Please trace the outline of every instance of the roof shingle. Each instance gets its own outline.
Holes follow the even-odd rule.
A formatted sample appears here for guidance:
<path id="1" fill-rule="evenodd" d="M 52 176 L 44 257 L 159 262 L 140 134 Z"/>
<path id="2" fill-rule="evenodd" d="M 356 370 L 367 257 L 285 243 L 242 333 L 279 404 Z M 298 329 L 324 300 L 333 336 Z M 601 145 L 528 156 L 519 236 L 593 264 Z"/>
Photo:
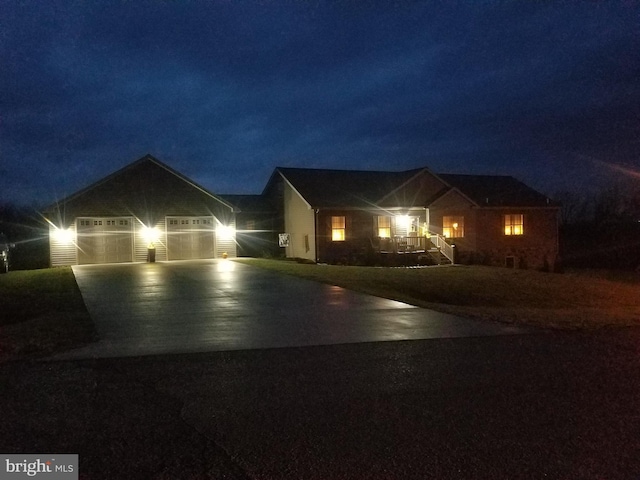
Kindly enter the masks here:
<path id="1" fill-rule="evenodd" d="M 543 207 L 555 205 L 547 197 L 514 178 L 510 176 L 478 175 L 444 174 L 437 175 L 452 187 L 457 189 L 470 199 L 480 206 L 502 206 L 525 207 Z"/>
<path id="2" fill-rule="evenodd" d="M 312 207 L 330 208 L 334 207 L 367 208 L 375 204 L 382 198 L 408 181 L 423 169 L 398 172 L 370 171 L 335 170 L 294 168 L 277 168 Z"/>
<path id="3" fill-rule="evenodd" d="M 405 185 L 422 172 L 429 172 L 426 168 L 395 172 L 383 171 L 368 171 L 290 168 L 276 168 L 294 187 L 313 208 L 369 208 L 379 205 L 380 201 Z M 546 207 L 558 206 L 542 194 L 510 176 L 442 174 L 432 174 L 438 181 L 427 188 L 418 186 L 412 191 L 420 193 L 409 198 L 396 199 L 399 207 L 421 206 L 426 207 L 453 188 L 458 190 L 479 206 Z M 389 207 L 387 198 L 383 203 Z"/>

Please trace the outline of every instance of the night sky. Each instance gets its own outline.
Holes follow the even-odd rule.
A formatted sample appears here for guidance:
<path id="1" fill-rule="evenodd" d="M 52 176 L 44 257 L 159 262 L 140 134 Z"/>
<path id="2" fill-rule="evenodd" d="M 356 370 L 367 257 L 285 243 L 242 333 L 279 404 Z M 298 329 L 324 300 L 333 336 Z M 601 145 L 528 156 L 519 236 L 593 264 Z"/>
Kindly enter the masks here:
<path id="1" fill-rule="evenodd" d="M 640 169 L 640 2 L 470 2 L 172 1 L 0 1 L 0 203 L 46 204 L 62 198 L 149 153 L 215 193 L 260 193 L 275 166 L 401 170 L 426 166 L 439 173 L 511 174 L 549 195 L 561 189 L 594 189 L 602 183 L 630 177 Z"/>

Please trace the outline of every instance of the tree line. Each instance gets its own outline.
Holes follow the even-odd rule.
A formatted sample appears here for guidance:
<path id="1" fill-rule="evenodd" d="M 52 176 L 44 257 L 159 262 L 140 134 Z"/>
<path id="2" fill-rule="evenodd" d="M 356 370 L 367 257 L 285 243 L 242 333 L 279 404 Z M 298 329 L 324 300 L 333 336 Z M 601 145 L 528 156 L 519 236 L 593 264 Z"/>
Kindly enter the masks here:
<path id="1" fill-rule="evenodd" d="M 640 269 L 640 183 L 635 178 L 623 183 L 612 184 L 593 192 L 560 191 L 553 196 L 553 200 L 561 205 L 559 213 L 560 261 L 567 267 L 633 269 Z M 40 213 L 41 208 L 37 206 L 19 206 L 8 203 L 0 204 L 0 231 L 16 246 L 13 252 L 12 261 L 14 269 L 43 268 L 49 265 L 48 225 Z"/>
<path id="2" fill-rule="evenodd" d="M 640 184 L 631 180 L 626 182 L 606 186 L 594 192 L 558 192 L 553 199 L 561 204 L 559 216 L 560 230 L 560 252 L 563 265 L 570 267 L 635 270 L 640 271 Z"/>

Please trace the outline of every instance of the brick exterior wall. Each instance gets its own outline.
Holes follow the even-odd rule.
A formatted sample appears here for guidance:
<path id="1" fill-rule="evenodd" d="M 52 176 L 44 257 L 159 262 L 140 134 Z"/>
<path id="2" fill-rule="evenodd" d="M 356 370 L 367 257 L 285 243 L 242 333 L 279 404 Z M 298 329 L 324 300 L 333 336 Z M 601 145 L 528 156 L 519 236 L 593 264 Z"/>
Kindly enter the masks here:
<path id="1" fill-rule="evenodd" d="M 527 268 L 552 270 L 559 254 L 558 247 L 558 234 L 557 209 L 511 209 L 496 209 L 478 210 L 477 215 L 477 224 L 482 225 L 483 234 L 478 237 L 475 251 L 472 260 L 477 263 L 518 268 Z M 523 214 L 523 235 L 504 235 L 504 216 L 509 214 Z"/>
<path id="2" fill-rule="evenodd" d="M 317 215 L 318 261 L 322 263 L 361 264 L 366 264 L 373 250 L 372 244 L 374 232 L 373 216 L 371 212 L 359 210 L 321 210 Z M 332 241 L 332 227 L 331 220 L 333 216 L 345 216 L 345 241 Z"/>
<path id="3" fill-rule="evenodd" d="M 545 269 L 552 270 L 559 254 L 558 247 L 558 207 L 543 208 L 494 207 L 486 208 L 476 206 L 465 197 L 454 192 L 436 201 L 429 210 L 429 231 L 442 234 L 444 216 L 464 216 L 464 238 L 450 238 L 449 242 L 456 245 L 457 256 L 456 262 L 466 264 L 481 264 L 495 266 L 507 266 L 515 268 Z M 523 215 L 523 235 L 505 235 L 504 215 L 519 214 Z"/>

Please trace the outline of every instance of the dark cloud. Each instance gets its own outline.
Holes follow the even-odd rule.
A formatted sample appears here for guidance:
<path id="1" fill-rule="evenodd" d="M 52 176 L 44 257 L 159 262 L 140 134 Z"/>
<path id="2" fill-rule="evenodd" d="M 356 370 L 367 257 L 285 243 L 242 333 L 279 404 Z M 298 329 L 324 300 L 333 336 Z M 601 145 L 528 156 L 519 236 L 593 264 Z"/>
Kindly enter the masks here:
<path id="1" fill-rule="evenodd" d="M 47 201 L 70 193 L 149 152 L 216 192 L 259 193 L 276 164 L 337 168 L 411 168 L 426 165 L 438 171 L 513 174 L 548 193 L 557 187 L 585 187 L 603 165 L 583 159 L 593 158 L 638 170 L 640 91 L 638 8 L 634 3 L 502 2 L 469 5 L 465 2 L 301 2 L 117 1 L 96 3 L 79 1 L 19 2 L 0 0 L 0 61 L 0 101 L 2 105 L 0 201 Z"/>

